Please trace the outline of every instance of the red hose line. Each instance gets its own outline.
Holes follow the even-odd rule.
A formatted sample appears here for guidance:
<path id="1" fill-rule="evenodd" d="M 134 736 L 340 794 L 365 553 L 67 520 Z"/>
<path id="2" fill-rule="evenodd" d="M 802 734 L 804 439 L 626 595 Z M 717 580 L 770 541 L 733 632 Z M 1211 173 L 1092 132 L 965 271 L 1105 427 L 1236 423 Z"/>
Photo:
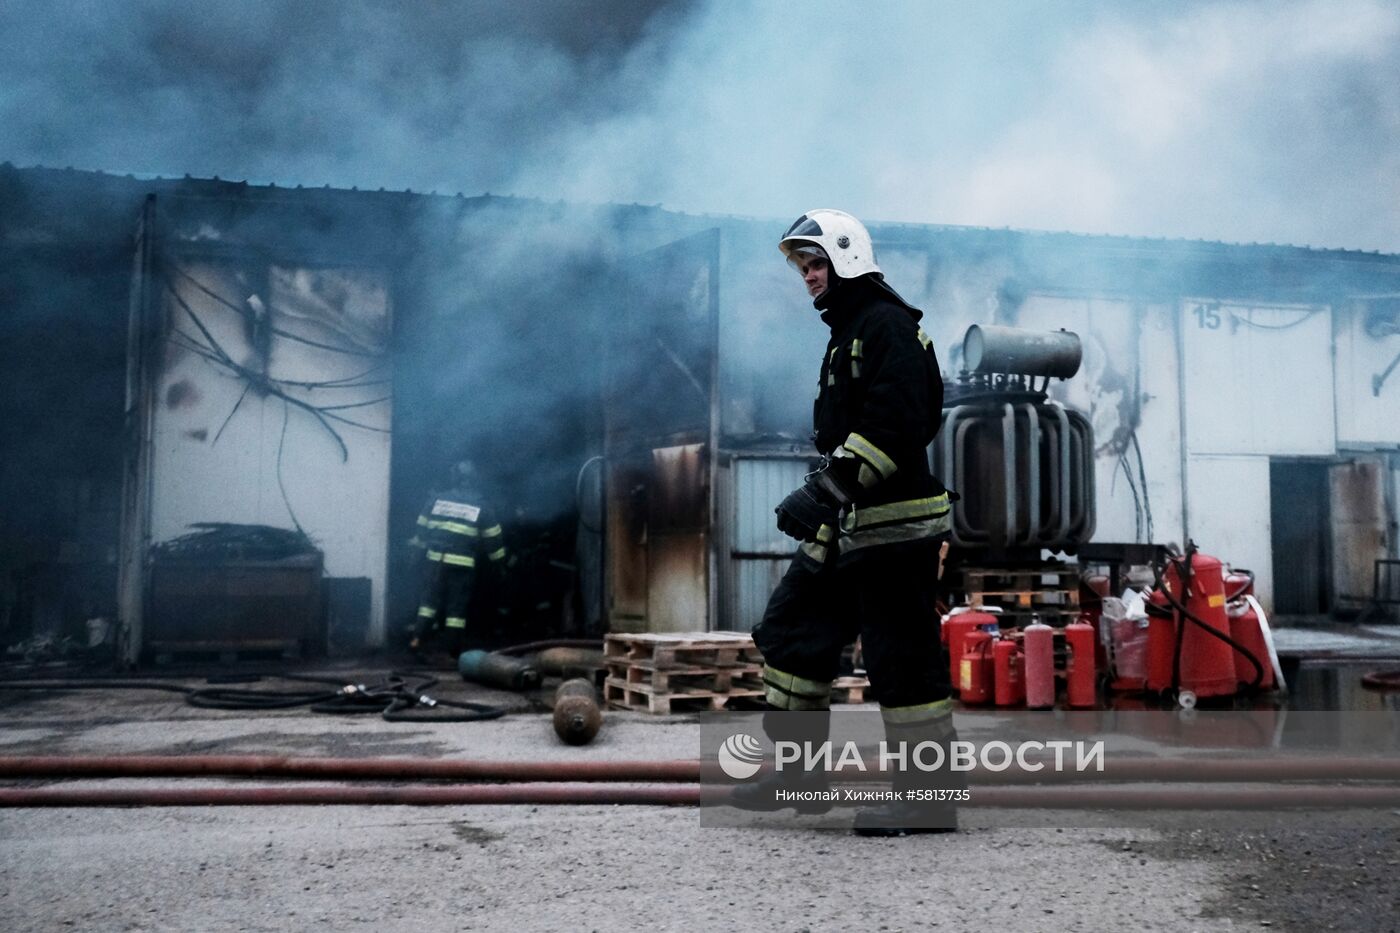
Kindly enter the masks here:
<path id="1" fill-rule="evenodd" d="M 656 805 L 691 806 L 699 804 L 702 790 L 697 784 L 664 786 L 535 784 L 443 787 L 367 787 L 361 786 L 245 788 L 0 789 L 0 808 L 69 807 L 352 805 L 454 806 L 519 804 L 534 805 Z M 1400 787 L 1294 787 L 1250 789 L 1201 787 L 1185 789 L 999 787 L 973 789 L 967 806 L 982 808 L 1104 810 L 1241 810 L 1299 808 L 1390 808 L 1400 805 Z"/>
<path id="2" fill-rule="evenodd" d="M 416 806 L 521 804 L 532 805 L 697 805 L 701 796 L 699 785 L 641 786 L 618 784 L 502 784 L 437 787 L 332 785 L 327 786 L 184 788 L 124 788 L 106 789 L 48 788 L 0 789 L 0 808 L 30 807 L 220 806 L 345 805 L 405 805 Z"/>
<path id="3" fill-rule="evenodd" d="M 481 761 L 398 758 L 347 759 L 270 756 L 205 755 L 201 756 L 50 756 L 0 757 L 0 778 L 75 778 L 228 776 L 354 780 L 432 780 L 522 782 L 622 782 L 667 783 L 700 781 L 702 766 L 698 760 L 585 762 Z M 1053 771 L 1053 762 L 1042 760 L 1044 771 L 972 771 L 969 776 L 974 784 L 1001 785 L 1143 781 L 1159 782 L 1400 781 L 1400 758 L 1330 758 L 1297 756 L 1268 759 L 1206 759 L 1106 758 L 1104 771 Z M 871 760 L 867 774 L 841 774 L 842 780 L 880 779 L 889 777 Z"/>
<path id="4" fill-rule="evenodd" d="M 1392 808 L 1400 805 L 1400 787 L 1272 786 L 1260 788 L 1179 787 L 1156 789 L 1121 787 L 989 787 L 972 789 L 970 804 L 975 807 L 1031 809 L 1180 810 L 1268 810 L 1294 808 Z"/>
<path id="5" fill-rule="evenodd" d="M 342 779 L 496 781 L 528 782 L 549 781 L 604 782 L 697 782 L 701 774 L 698 760 L 649 761 L 575 761 L 545 762 L 444 760 L 415 758 L 371 758 L 365 759 L 303 758 L 276 756 L 205 755 L 201 756 L 56 756 L 0 757 L 0 777 L 150 777 L 207 776 L 306 777 Z"/>

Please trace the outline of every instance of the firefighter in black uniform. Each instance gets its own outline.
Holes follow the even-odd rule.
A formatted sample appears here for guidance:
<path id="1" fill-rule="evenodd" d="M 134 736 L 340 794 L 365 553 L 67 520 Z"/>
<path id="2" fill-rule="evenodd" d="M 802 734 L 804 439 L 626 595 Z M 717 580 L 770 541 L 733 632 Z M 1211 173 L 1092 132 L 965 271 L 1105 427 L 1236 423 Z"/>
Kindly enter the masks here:
<path id="1" fill-rule="evenodd" d="M 822 362 L 814 411 L 815 442 L 824 464 L 776 508 L 778 529 L 802 542 L 753 635 L 765 658 L 766 730 L 797 739 L 825 741 L 831 681 L 837 674 L 842 650 L 859 636 L 873 696 L 880 703 L 888 742 L 954 741 L 947 667 L 941 655 L 936 597 L 951 524 L 950 495 L 929 470 L 927 450 L 940 425 L 943 383 L 932 343 L 918 324 L 922 315 L 884 282 L 865 226 L 847 213 L 826 209 L 810 211 L 793 223 L 780 242 L 780 248 L 800 274 L 832 334 Z M 957 812 L 947 804 L 929 807 L 897 802 L 857 813 L 855 829 L 858 833 L 887 835 L 955 829 Z M 893 790 L 929 785 L 911 771 L 894 774 Z"/>
<path id="2" fill-rule="evenodd" d="M 464 457 L 453 463 L 451 487 L 429 497 L 417 519 L 417 529 L 411 544 L 425 551 L 419 604 L 410 647 L 417 652 L 429 635 L 438 634 L 441 647 L 455 658 L 466 646 L 468 615 L 472 605 L 498 576 L 506 554 L 501 527 L 482 500 L 473 462 Z"/>

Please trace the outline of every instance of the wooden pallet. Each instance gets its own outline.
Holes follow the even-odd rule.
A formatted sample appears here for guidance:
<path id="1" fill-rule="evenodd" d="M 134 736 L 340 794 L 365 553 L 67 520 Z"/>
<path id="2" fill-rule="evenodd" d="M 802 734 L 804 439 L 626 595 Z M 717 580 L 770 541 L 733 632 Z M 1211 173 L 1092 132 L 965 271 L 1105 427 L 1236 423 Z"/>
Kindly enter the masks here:
<path id="1" fill-rule="evenodd" d="M 1035 591 L 989 590 L 969 590 L 967 594 L 969 605 L 979 606 L 988 604 L 1004 606 L 1013 606 L 1020 609 L 1030 609 L 1042 607 L 1049 609 L 1077 609 L 1079 605 L 1079 594 L 1077 590 L 1053 590 L 1048 589 Z"/>
<path id="2" fill-rule="evenodd" d="M 664 692 L 655 691 L 649 683 L 631 683 L 610 677 L 604 683 L 604 694 L 608 707 L 640 711 L 656 715 L 667 715 L 674 712 L 702 710 L 723 710 L 736 701 L 763 698 L 762 688 L 750 689 L 733 687 L 725 692 L 675 686 Z"/>
<path id="3" fill-rule="evenodd" d="M 838 678 L 833 682 L 831 703 L 836 704 L 848 703 L 853 705 L 865 702 L 865 691 L 869 689 L 869 681 L 867 677 L 848 676 Z"/>
<path id="4" fill-rule="evenodd" d="M 609 676 L 630 685 L 647 685 L 656 693 L 667 693 L 674 687 L 709 690 L 724 694 L 734 689 L 762 689 L 762 664 L 738 664 L 719 668 L 696 665 L 671 667 L 658 669 L 648 662 L 639 663 L 612 660 L 607 662 Z"/>
<path id="5" fill-rule="evenodd" d="M 1071 565 L 1051 565 L 1040 568 L 963 568 L 961 572 L 964 584 L 969 589 L 993 589 L 1005 586 L 1016 590 L 1059 589 L 1078 587 L 1081 568 Z"/>
<path id="6" fill-rule="evenodd" d="M 644 633 L 618 633 L 605 636 L 604 660 L 609 672 L 604 687 L 605 700 L 610 707 L 664 714 L 681 710 L 718 710 L 727 708 L 732 701 L 761 698 L 764 693 L 762 682 L 762 658 L 749 635 L 741 633 L 714 632 L 662 634 Z"/>
<path id="7" fill-rule="evenodd" d="M 1079 567 L 1071 565 L 1052 565 L 1047 567 L 1018 569 L 1000 568 L 964 568 L 962 572 L 964 590 L 968 605 L 978 608 L 992 606 L 1001 609 L 1003 618 L 1014 624 L 1025 624 L 1031 615 L 1037 615 L 1049 624 L 1066 624 L 1079 615 Z"/>
<path id="8" fill-rule="evenodd" d="M 604 644 L 605 661 L 644 664 L 655 670 L 698 666 L 715 669 L 743 665 L 762 664 L 762 657 L 754 645 L 750 635 L 739 633 L 712 632 L 691 634 L 620 633 L 607 635 Z"/>

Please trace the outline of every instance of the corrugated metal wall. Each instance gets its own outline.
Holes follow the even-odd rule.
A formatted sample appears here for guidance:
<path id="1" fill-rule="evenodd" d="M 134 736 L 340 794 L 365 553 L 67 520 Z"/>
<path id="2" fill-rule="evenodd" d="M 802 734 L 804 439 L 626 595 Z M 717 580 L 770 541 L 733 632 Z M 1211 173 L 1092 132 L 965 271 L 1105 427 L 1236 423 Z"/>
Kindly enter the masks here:
<path id="1" fill-rule="evenodd" d="M 795 552 L 795 543 L 776 529 L 773 510 L 784 496 L 802 483 L 804 475 L 812 469 L 812 461 L 799 455 L 758 457 L 735 454 L 730 456 L 721 472 L 721 518 L 720 541 L 723 553 L 720 587 L 722 609 L 720 623 L 723 628 L 748 632 L 760 621 L 768 600 Z"/>

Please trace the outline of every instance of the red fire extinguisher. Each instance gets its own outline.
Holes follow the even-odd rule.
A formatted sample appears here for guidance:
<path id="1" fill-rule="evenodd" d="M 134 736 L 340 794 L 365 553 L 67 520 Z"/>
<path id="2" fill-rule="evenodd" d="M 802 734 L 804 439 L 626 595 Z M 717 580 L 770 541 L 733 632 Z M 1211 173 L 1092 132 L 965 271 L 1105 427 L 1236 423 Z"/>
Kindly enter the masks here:
<path id="1" fill-rule="evenodd" d="M 947 646 L 949 665 L 949 677 L 951 689 L 956 692 L 961 691 L 961 664 L 964 653 L 964 640 L 967 634 L 984 626 L 998 625 L 998 617 L 990 613 L 978 611 L 968 611 L 945 617 L 942 623 L 941 633 Z"/>
<path id="2" fill-rule="evenodd" d="M 1097 682 L 1095 662 L 1095 630 L 1093 626 L 1083 622 L 1077 621 L 1066 626 L 1065 633 L 1068 655 L 1066 666 L 1067 705 L 1072 708 L 1092 708 L 1097 705 Z"/>
<path id="3" fill-rule="evenodd" d="M 1081 576 L 1079 592 L 1081 610 L 1079 621 L 1085 622 L 1093 626 L 1096 632 L 1102 630 L 1102 620 L 1103 599 L 1111 595 L 1111 580 L 1107 574 L 1087 572 Z M 1110 664 L 1107 649 L 1102 640 L 1096 640 L 1095 645 L 1096 666 L 1098 670 L 1106 670 Z"/>
<path id="4" fill-rule="evenodd" d="M 960 696 L 963 702 L 969 704 L 984 704 L 992 701 L 994 686 L 992 647 L 994 639 L 990 632 L 980 629 L 968 633 L 963 639 L 963 654 L 960 666 Z"/>
<path id="5" fill-rule="evenodd" d="M 1161 590 L 1155 589 L 1148 596 L 1145 607 L 1148 615 L 1148 637 L 1146 649 L 1146 690 L 1151 693 L 1161 693 L 1170 689 L 1172 684 L 1176 631 L 1176 618 L 1170 607 L 1166 596 Z"/>
<path id="6" fill-rule="evenodd" d="M 1024 667 L 1026 659 L 1018 638 L 1004 637 L 995 642 L 992 650 L 993 659 L 994 698 L 996 706 L 1017 706 L 1025 701 Z"/>

